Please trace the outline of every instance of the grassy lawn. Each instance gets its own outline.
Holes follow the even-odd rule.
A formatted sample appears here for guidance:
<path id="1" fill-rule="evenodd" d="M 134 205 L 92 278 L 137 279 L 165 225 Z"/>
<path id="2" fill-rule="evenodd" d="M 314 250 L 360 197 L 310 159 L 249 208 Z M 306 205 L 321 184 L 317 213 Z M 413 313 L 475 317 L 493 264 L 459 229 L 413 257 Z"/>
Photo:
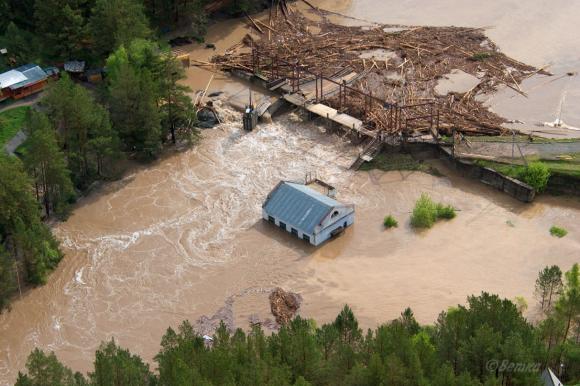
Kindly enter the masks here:
<path id="1" fill-rule="evenodd" d="M 27 106 L 20 106 L 6 111 L 0 112 L 0 146 L 4 146 L 22 127 L 28 110 L 31 107 Z"/>
<path id="2" fill-rule="evenodd" d="M 548 167 L 552 173 L 570 176 L 577 178 L 580 178 L 580 153 L 575 153 L 567 155 L 567 159 L 557 160 L 552 160 L 530 157 L 529 156 L 528 161 L 540 161 Z M 488 167 L 508 176 L 516 178 L 524 166 L 520 165 L 516 165 L 484 160 L 477 160 L 476 163 L 480 166 Z"/>
<path id="3" fill-rule="evenodd" d="M 580 153 L 571 155 L 571 159 L 567 160 L 542 160 L 549 168 L 552 172 L 560 174 L 570 175 L 580 179 Z"/>

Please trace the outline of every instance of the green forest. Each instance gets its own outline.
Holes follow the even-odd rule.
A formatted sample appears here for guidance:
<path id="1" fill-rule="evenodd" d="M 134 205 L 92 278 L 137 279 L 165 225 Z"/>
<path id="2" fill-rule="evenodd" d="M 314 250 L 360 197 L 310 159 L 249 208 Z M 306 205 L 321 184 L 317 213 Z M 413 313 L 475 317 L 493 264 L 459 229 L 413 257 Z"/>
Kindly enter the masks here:
<path id="1" fill-rule="evenodd" d="M 271 4 L 266 0 L 239 0 L 223 1 L 199 0 L 0 0 L 0 47 L 8 50 L 7 58 L 0 58 L 0 71 L 18 65 L 32 62 L 39 64 L 58 64 L 71 60 L 83 60 L 92 65 L 103 65 L 107 57 L 121 45 L 129 46 L 134 39 L 146 39 L 157 40 L 168 32 L 177 30 L 184 31 L 199 40 L 203 40 L 206 27 L 212 17 L 225 17 L 259 10 Z M 211 15 L 206 14 L 206 6 L 218 2 L 218 11 Z"/>
<path id="2" fill-rule="evenodd" d="M 363 331 L 351 309 L 346 305 L 333 322 L 319 327 L 315 321 L 297 317 L 269 336 L 257 324 L 247 333 L 240 329 L 231 332 L 222 322 L 209 344 L 195 331 L 190 322 L 184 321 L 176 330 L 169 328 L 161 340 L 159 353 L 155 356 L 155 371 L 138 356 L 119 346 L 115 341 L 103 342 L 96 352 L 93 370 L 86 375 L 73 371 L 60 363 L 55 355 L 37 349 L 29 355 L 25 371 L 19 374 L 16 386 L 64 385 L 168 385 L 328 385 L 457 386 L 542 385 L 539 374 L 549 365 L 567 386 L 580 381 L 580 273 L 577 263 L 564 276 L 558 266 L 548 267 L 539 273 L 536 290 L 545 319 L 537 325 L 530 324 L 522 315 L 523 305 L 488 293 L 469 297 L 466 305 L 459 305 L 441 313 L 433 325 L 420 326 L 410 308 L 403 311 L 400 317 L 376 328 Z"/>
<path id="3" fill-rule="evenodd" d="M 188 94 L 192 91 L 178 82 L 185 77 L 183 68 L 170 53 L 166 37 L 168 32 L 179 29 L 201 42 L 210 16 L 204 10 L 208 0 L 0 0 L 0 47 L 8 52 L 0 56 L 0 71 L 31 63 L 47 66 L 61 66 L 65 61 L 80 60 L 87 62 L 87 68 L 103 68 L 106 74 L 105 82 L 97 87 L 80 84 L 64 74 L 50 85 L 44 96 L 34 109 L 29 109 L 23 123 L 28 139 L 18 150 L 19 158 L 0 155 L 0 276 L 6 280 L 0 281 L 0 311 L 8 305 L 10 297 L 27 286 L 43 284 L 48 274 L 60 261 L 62 254 L 44 221 L 50 218 L 65 219 L 77 197 L 98 181 L 114 179 L 122 175 L 125 160 L 151 160 L 158 156 L 165 145 L 180 142 L 194 143 L 198 136 L 195 109 Z M 236 15 L 261 9 L 267 2 L 260 0 L 233 0 L 223 5 L 222 16 Z M 9 109 L 0 116 L 1 133 L 10 138 L 19 128 L 13 127 Z"/>
<path id="4" fill-rule="evenodd" d="M 185 77 L 182 65 L 172 56 L 163 31 L 181 28 L 198 33 L 205 30 L 204 1 L 141 0 L 0 0 L 0 48 L 7 48 L 7 54 L 0 56 L 0 71 L 28 63 L 59 67 L 67 60 L 84 60 L 90 68 L 105 68 L 106 80 L 97 86 L 80 83 L 63 73 L 60 79 L 52 81 L 40 100 L 33 108 L 13 110 L 26 115 L 19 118 L 28 139 L 17 149 L 17 157 L 0 154 L 0 278 L 0 311 L 8 305 L 10 297 L 29 286 L 43 284 L 63 256 L 45 221 L 66 218 L 74 201 L 97 182 L 120 177 L 128 161 L 148 161 L 156 158 L 167 144 L 181 143 L 193 144 L 198 136 L 195 110 L 189 95 L 192 91 L 178 82 Z M 0 115 L 1 132 L 13 135 L 19 128 L 13 127 L 12 110 L 7 110 Z M 242 12 L 240 7 L 231 9 L 231 13 Z M 247 8 L 248 3 L 238 3 Z"/>

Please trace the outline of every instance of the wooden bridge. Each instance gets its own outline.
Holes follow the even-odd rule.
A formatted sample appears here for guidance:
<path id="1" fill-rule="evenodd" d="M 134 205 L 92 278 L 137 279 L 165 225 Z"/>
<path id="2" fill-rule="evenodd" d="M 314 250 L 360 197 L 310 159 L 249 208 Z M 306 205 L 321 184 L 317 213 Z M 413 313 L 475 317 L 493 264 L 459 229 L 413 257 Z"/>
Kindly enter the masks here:
<path id="1" fill-rule="evenodd" d="M 367 72 L 359 74 L 349 68 L 344 68 L 329 77 L 320 73 L 316 73 L 301 65 L 298 61 L 291 63 L 277 58 L 274 54 L 261 52 L 257 47 L 252 48 L 252 70 L 255 75 L 260 74 L 261 78 L 266 80 L 268 90 L 282 92 L 284 100 L 311 113 L 333 122 L 359 136 L 368 138 L 367 144 L 351 168 L 358 168 L 363 162 L 372 160 L 380 150 L 384 141 L 388 138 L 390 142 L 405 141 L 410 131 L 409 125 L 417 121 L 427 122 L 431 134 L 436 140 L 439 123 L 439 109 L 435 102 L 403 106 L 381 99 L 350 86 L 354 82 L 365 77 Z M 378 128 L 370 119 L 366 123 L 362 120 L 347 114 L 347 101 L 349 97 L 360 97 L 364 102 L 363 115 L 379 108 L 385 112 L 386 120 L 386 127 Z M 329 98 L 338 96 L 338 106 L 330 107 Z"/>

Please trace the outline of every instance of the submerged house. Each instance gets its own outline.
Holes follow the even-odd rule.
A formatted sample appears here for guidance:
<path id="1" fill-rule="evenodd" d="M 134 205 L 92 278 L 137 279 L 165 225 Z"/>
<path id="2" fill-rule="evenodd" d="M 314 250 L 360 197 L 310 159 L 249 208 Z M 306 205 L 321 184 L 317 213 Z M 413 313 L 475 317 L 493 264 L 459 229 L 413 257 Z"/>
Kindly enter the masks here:
<path id="1" fill-rule="evenodd" d="M 282 181 L 269 193 L 262 207 L 263 218 L 298 237 L 316 246 L 329 239 L 354 223 L 354 205 L 341 203 L 303 184 L 292 182 Z"/>
<path id="2" fill-rule="evenodd" d="M 58 75 L 58 70 L 52 68 L 48 69 L 49 73 L 48 73 L 40 67 L 34 64 L 27 64 L 0 74 L 0 101 L 10 98 L 15 99 L 20 99 L 27 96 L 41 91 L 46 85 L 49 76 Z"/>

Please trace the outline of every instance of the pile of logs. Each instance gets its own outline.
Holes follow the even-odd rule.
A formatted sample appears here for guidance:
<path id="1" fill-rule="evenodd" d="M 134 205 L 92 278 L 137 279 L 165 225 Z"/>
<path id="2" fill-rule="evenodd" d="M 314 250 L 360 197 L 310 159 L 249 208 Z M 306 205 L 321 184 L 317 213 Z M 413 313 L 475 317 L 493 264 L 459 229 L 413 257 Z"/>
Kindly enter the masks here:
<path id="1" fill-rule="evenodd" d="M 282 288 L 277 287 L 270 293 L 269 298 L 271 309 L 271 311 L 279 325 L 286 325 L 293 319 L 300 307 L 303 298 L 298 294 L 283 290 Z"/>
<path id="2" fill-rule="evenodd" d="M 407 129 L 411 135 L 422 135 L 426 132 L 427 120 L 418 117 L 427 116 L 431 107 L 424 102 L 436 102 L 440 131 L 450 133 L 454 128 L 470 135 L 499 135 L 504 133 L 502 126 L 505 120 L 488 109 L 477 96 L 495 91 L 499 86 L 506 86 L 526 97 L 519 83 L 537 73 L 548 74 L 544 69 L 537 69 L 506 56 L 488 39 L 481 28 L 447 27 L 414 27 L 394 25 L 371 25 L 367 27 L 340 26 L 329 21 L 327 12 L 308 4 L 317 15 L 314 19 L 293 9 L 285 1 L 281 1 L 271 12 L 267 22 L 248 17 L 260 38 L 252 38 L 249 34 L 242 42 L 220 55 L 213 58 L 212 62 L 225 70 L 236 69 L 253 72 L 255 63 L 250 47 L 268 55 L 269 59 L 261 58 L 259 72 L 271 80 L 296 77 L 294 64 L 300 68 L 303 79 L 318 74 L 329 76 L 345 68 L 351 68 L 358 73 L 367 73 L 365 77 L 356 81 L 353 87 L 387 102 L 401 107 L 402 118 L 409 118 L 405 127 L 389 125 L 389 114 L 379 102 L 366 109 L 364 97 L 356 93 L 350 93 L 342 106 L 349 114 L 359 117 L 372 129 L 390 131 Z M 452 92 L 445 95 L 438 95 L 435 90 L 439 81 L 456 68 L 476 77 L 478 82 L 471 90 L 462 93 Z M 335 108 L 340 104 L 335 96 L 325 101 Z M 414 108 L 403 108 L 411 105 L 422 105 Z"/>

